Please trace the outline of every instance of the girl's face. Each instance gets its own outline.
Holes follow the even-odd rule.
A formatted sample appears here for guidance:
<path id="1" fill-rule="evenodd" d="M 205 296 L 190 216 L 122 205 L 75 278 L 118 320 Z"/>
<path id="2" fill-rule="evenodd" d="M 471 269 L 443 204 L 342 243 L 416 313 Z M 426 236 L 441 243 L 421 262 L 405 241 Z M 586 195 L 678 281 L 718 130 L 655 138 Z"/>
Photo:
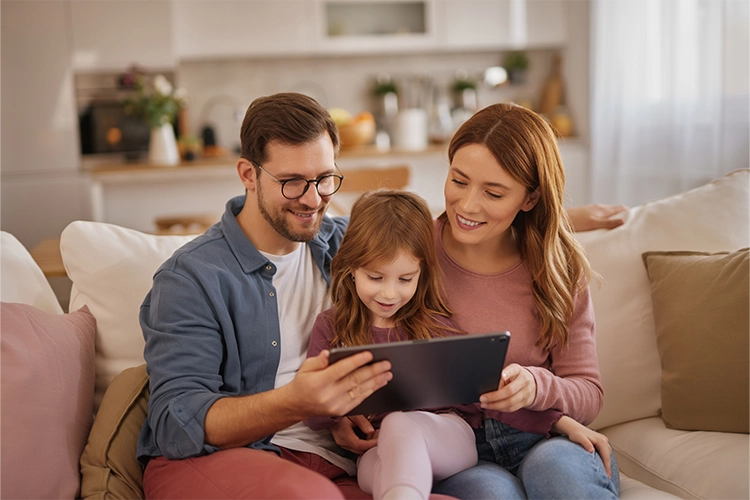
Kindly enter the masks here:
<path id="1" fill-rule="evenodd" d="M 411 300 L 415 293 L 418 285 L 421 267 L 420 260 L 410 253 L 401 251 L 395 259 L 389 263 L 369 266 L 356 269 L 353 274 L 357 294 L 360 299 L 371 312 L 371 321 L 374 327 L 390 328 L 394 326 L 393 317 L 397 311 Z"/>
<path id="2" fill-rule="evenodd" d="M 509 229 L 518 212 L 531 210 L 539 199 L 538 192 L 529 193 L 525 187 L 508 174 L 485 146 L 478 144 L 470 144 L 459 149 L 454 155 L 444 189 L 447 214 L 452 236 L 457 242 L 469 245 L 474 245 L 511 237 Z"/>

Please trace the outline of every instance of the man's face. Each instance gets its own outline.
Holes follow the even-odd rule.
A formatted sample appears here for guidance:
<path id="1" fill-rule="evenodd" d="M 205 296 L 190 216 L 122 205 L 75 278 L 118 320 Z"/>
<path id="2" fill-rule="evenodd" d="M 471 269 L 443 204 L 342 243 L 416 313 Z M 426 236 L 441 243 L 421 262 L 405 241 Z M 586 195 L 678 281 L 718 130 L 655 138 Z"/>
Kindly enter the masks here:
<path id="1" fill-rule="evenodd" d="M 304 195 L 294 200 L 289 200 L 283 196 L 280 181 L 296 178 L 312 180 L 335 172 L 334 151 L 330 137 L 323 133 L 318 139 L 302 145 L 288 145 L 276 142 L 272 142 L 267 145 L 267 161 L 261 165 L 266 172 L 257 170 L 257 195 L 259 211 L 271 227 L 282 237 L 295 242 L 307 242 L 315 238 L 318 233 L 331 196 L 321 197 L 312 182 Z"/>

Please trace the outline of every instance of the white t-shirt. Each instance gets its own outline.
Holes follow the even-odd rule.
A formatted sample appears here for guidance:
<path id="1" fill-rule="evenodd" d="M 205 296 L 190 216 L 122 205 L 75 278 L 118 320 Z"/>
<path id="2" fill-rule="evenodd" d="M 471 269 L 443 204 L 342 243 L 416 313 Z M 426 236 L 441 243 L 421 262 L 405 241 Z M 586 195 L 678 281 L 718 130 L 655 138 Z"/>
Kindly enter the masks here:
<path id="1" fill-rule="evenodd" d="M 280 387 L 291 382 L 306 356 L 311 330 L 317 315 L 332 306 L 328 295 L 328 286 L 314 260 L 307 244 L 300 244 L 295 251 L 285 255 L 274 255 L 262 252 L 278 269 L 272 280 L 277 296 L 281 337 L 281 356 L 274 387 Z M 356 469 L 354 462 L 341 456 L 342 450 L 337 446 L 328 430 L 314 431 L 301 422 L 275 434 L 271 441 L 275 445 L 287 448 L 316 454 L 345 470 L 349 475 L 355 475 Z"/>

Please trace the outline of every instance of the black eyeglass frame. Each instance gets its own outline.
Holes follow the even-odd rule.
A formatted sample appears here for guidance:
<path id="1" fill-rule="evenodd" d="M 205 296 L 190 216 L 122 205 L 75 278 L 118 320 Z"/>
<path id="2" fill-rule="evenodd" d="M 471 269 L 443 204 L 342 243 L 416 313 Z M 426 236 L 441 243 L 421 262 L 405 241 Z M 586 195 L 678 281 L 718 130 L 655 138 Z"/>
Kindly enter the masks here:
<path id="1" fill-rule="evenodd" d="M 300 198 L 306 194 L 311 183 L 315 185 L 315 188 L 319 196 L 324 197 L 329 197 L 336 193 L 340 189 L 345 176 L 334 173 L 323 175 L 316 179 L 307 179 L 300 177 L 293 178 L 284 180 L 280 180 L 264 169 L 261 165 L 254 161 L 251 161 L 252 164 L 268 175 L 281 185 L 281 192 L 284 197 L 289 200 L 295 200 Z M 305 181 L 306 184 L 301 194 L 295 197 L 290 197 L 285 194 L 284 189 L 287 184 L 296 181 Z M 338 178 L 339 180 L 338 186 L 329 194 L 322 194 L 319 189 L 319 183 L 330 177 Z M 338 166 L 334 163 L 335 169 L 339 172 L 341 172 Z"/>

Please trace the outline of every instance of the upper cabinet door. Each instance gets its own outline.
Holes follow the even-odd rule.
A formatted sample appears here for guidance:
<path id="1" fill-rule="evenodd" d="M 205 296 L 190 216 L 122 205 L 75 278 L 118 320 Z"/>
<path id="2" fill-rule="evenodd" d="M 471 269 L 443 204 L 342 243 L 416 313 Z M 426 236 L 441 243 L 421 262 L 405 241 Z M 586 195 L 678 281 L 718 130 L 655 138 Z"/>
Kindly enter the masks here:
<path id="1" fill-rule="evenodd" d="M 521 49 L 530 48 L 555 47 L 565 45 L 567 36 L 564 0 L 435 0 L 436 4 L 440 47 L 446 50 L 469 49 L 498 49 L 505 50 L 513 48 Z"/>
<path id="2" fill-rule="evenodd" d="M 203 59 L 215 57 L 235 57 L 259 55 L 291 55 L 309 53 L 314 42 L 314 20 L 315 2 L 308 0 L 178 0 L 173 2 L 176 55 L 181 59 Z"/>
<path id="3" fill-rule="evenodd" d="M 527 31 L 526 36 L 526 45 L 530 48 L 542 48 L 563 46 L 567 44 L 567 20 L 568 8 L 564 4 L 565 0 L 524 0 Z"/>
<path id="4" fill-rule="evenodd" d="M 468 49 L 501 48 L 507 47 L 511 42 L 511 35 L 510 0 L 444 0 L 437 3 L 440 22 L 440 43 L 443 48 L 450 49 Z"/>
<path id="5" fill-rule="evenodd" d="M 317 52 L 330 54 L 407 52 L 425 50 L 433 50 L 436 46 L 435 0 L 318 0 L 314 20 L 317 27 L 316 40 Z"/>
<path id="6" fill-rule="evenodd" d="M 173 48 L 173 41 L 171 1 L 159 0 L 112 0 L 102 1 L 80 0 L 70 0 L 71 33 L 72 45 L 72 62 L 75 70 L 122 70 L 134 63 L 147 68 L 172 68 L 176 62 Z"/>

